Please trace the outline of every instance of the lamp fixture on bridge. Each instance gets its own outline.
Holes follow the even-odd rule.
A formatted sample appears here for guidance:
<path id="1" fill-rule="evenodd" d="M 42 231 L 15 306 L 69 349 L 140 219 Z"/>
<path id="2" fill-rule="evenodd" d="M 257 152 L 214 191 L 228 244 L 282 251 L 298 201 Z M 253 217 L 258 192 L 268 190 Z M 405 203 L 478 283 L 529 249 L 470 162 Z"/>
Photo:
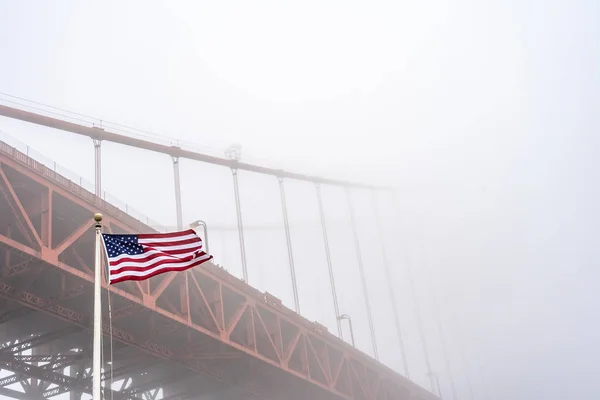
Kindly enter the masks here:
<path id="1" fill-rule="evenodd" d="M 351 317 L 349 315 L 345 314 L 340 314 L 342 315 L 337 316 L 337 320 L 341 321 L 342 320 L 347 320 L 349 325 L 350 332 L 352 345 L 354 347 L 356 347 L 355 344 L 353 329 Z"/>
<path id="2" fill-rule="evenodd" d="M 204 239 L 205 253 L 210 254 L 209 250 L 208 235 L 208 230 L 206 222 L 205 222 L 201 220 L 196 220 L 198 221 L 195 221 L 190 224 L 190 228 L 194 230 L 200 226 L 202 226 L 204 235 Z"/>

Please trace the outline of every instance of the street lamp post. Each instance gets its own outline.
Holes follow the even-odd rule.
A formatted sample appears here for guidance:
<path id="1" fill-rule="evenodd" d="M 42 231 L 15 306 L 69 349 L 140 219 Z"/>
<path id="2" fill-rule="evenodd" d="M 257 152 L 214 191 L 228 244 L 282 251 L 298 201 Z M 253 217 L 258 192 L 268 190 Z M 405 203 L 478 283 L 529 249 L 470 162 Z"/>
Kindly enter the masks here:
<path id="1" fill-rule="evenodd" d="M 200 220 L 196 221 L 191 223 L 190 225 L 191 229 L 195 229 L 200 226 L 202 226 L 204 235 L 204 242 L 205 252 L 210 255 L 209 249 L 208 230 L 207 225 L 204 221 Z"/>
<path id="2" fill-rule="evenodd" d="M 353 330 L 352 321 L 349 315 L 345 314 L 343 314 L 337 317 L 337 321 L 346 320 L 348 321 L 350 331 L 352 346 L 355 347 L 355 342 Z"/>

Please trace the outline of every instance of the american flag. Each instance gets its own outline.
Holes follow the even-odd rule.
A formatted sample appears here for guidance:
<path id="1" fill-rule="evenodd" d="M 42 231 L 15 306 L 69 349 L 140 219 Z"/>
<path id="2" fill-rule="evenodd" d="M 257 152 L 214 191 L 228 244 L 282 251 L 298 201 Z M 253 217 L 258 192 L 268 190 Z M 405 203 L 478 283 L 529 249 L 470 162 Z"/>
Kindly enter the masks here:
<path id="1" fill-rule="evenodd" d="M 202 240 L 193 229 L 170 233 L 144 234 L 102 234 L 104 244 L 109 264 L 109 280 L 111 284 L 129 280 L 144 280 L 159 274 L 172 271 L 183 271 L 209 261 L 212 257 L 204 252 Z"/>

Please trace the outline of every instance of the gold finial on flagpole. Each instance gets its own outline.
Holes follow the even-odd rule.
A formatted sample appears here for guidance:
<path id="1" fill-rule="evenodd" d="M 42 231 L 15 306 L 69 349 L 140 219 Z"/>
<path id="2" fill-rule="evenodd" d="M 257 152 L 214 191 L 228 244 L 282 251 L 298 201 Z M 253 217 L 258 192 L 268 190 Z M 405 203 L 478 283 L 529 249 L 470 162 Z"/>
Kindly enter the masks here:
<path id="1" fill-rule="evenodd" d="M 98 223 L 100 223 L 103 219 L 103 215 L 100 213 L 95 213 L 94 216 L 94 220 Z"/>

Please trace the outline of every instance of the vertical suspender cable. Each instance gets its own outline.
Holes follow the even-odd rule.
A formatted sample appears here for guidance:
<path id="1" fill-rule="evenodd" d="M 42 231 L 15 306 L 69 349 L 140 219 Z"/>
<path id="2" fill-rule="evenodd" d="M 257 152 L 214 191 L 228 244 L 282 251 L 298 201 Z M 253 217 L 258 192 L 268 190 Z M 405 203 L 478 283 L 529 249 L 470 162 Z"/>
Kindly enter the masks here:
<path id="1" fill-rule="evenodd" d="M 411 293 L 413 299 L 415 316 L 417 320 L 418 331 L 422 345 L 426 366 L 427 370 L 426 372 L 429 379 L 431 388 L 434 393 L 436 392 L 436 384 L 434 375 L 431 368 L 428 349 L 421 316 L 420 311 L 420 306 L 416 290 L 411 267 L 409 263 L 405 262 L 408 279 Z M 396 210 L 396 217 L 399 221 L 399 215 L 400 215 L 395 195 L 392 191 L 392 198 L 394 206 Z M 405 261 L 407 257 L 404 252 Z"/>
<path id="2" fill-rule="evenodd" d="M 95 170 L 95 193 L 97 197 L 101 197 L 102 191 L 101 168 L 101 140 L 93 139 L 94 148 Z"/>
<path id="3" fill-rule="evenodd" d="M 174 178 L 175 195 L 176 207 L 177 227 L 178 231 L 183 229 L 182 210 L 181 189 L 180 178 L 179 157 L 172 157 L 173 164 Z"/>
<path id="4" fill-rule="evenodd" d="M 343 339 L 342 327 L 341 324 L 339 308 L 334 276 L 329 245 L 323 204 L 320 185 L 317 182 L 316 186 L 316 190 L 319 208 L 320 217 L 327 262 L 330 282 L 332 297 L 333 299 L 334 311 L 336 315 L 336 320 L 338 332 L 338 336 Z"/>
<path id="5" fill-rule="evenodd" d="M 457 396 L 452 369 L 447 348 L 441 320 L 439 301 L 438 300 L 436 291 L 431 282 L 431 276 L 428 281 L 434 306 L 434 312 L 439 335 L 440 337 L 440 341 L 448 375 L 450 382 L 453 399 L 457 400 Z"/>
<path id="6" fill-rule="evenodd" d="M 351 195 L 349 189 L 346 187 L 346 193 L 349 206 L 352 227 L 354 238 L 356 252 L 362 286 L 363 294 L 365 302 L 372 343 L 373 351 L 375 359 L 379 360 L 375 334 L 372 315 L 368 294 L 366 279 L 363 266 L 359 240 L 356 225 Z"/>
<path id="7" fill-rule="evenodd" d="M 464 349 L 462 341 L 463 340 L 459 337 L 457 341 L 463 367 L 465 371 L 465 375 L 467 386 L 469 393 L 470 400 L 474 400 L 474 396 L 471 379 L 468 370 L 468 364 L 464 353 Z"/>
<path id="8" fill-rule="evenodd" d="M 285 193 L 283 179 L 280 177 L 278 177 L 282 207 L 283 216 L 286 236 L 289 264 L 290 272 L 292 283 L 293 292 L 295 308 L 296 313 L 300 314 L 300 307 L 297 284 L 293 255 L 291 237 L 288 217 Z"/>
<path id="9" fill-rule="evenodd" d="M 236 206 L 237 220 L 239 240 L 241 257 L 243 277 L 244 282 L 248 283 L 248 275 L 246 258 L 243 226 L 241 209 L 240 200 L 238 180 L 238 173 L 237 169 L 232 169 L 233 178 L 234 186 L 234 190 Z"/>
<path id="10" fill-rule="evenodd" d="M 481 381 L 481 386 L 482 396 L 480 397 L 487 399 L 489 398 L 489 393 L 488 395 L 489 389 L 487 383 L 486 375 L 488 375 L 484 372 L 484 368 L 481 362 L 480 354 L 476 354 L 476 360 L 475 360 L 478 368 Z"/>
<path id="11" fill-rule="evenodd" d="M 399 313 L 397 307 L 396 298 L 393 286 L 393 281 L 389 266 L 383 232 L 379 216 L 376 193 L 374 190 L 372 193 L 372 197 L 374 216 L 377 227 L 379 237 L 379 241 L 381 245 L 382 256 L 386 279 L 388 284 L 388 289 L 393 311 L 396 330 L 402 359 L 406 378 L 410 377 L 407 361 L 403 338 L 402 332 L 400 324 Z"/>
<path id="12" fill-rule="evenodd" d="M 223 265 L 228 265 L 228 261 L 227 256 L 228 253 L 226 243 L 226 236 L 227 232 L 224 230 L 220 232 L 221 242 L 222 255 L 222 259 Z"/>
<path id="13" fill-rule="evenodd" d="M 407 265 L 408 278 L 412 296 L 415 308 L 415 316 L 416 316 L 419 334 L 422 344 L 423 351 L 427 370 L 427 376 L 429 377 L 432 390 L 435 394 L 436 390 L 436 384 L 434 374 L 431 368 L 427 344 L 422 321 L 420 311 L 420 305 L 416 291 L 411 269 L 409 265 Z"/>
<path id="14" fill-rule="evenodd" d="M 437 374 L 433 374 L 433 375 L 435 379 L 436 384 L 438 392 L 438 394 L 441 400 L 442 396 L 441 387 L 439 381 L 439 376 Z"/>

